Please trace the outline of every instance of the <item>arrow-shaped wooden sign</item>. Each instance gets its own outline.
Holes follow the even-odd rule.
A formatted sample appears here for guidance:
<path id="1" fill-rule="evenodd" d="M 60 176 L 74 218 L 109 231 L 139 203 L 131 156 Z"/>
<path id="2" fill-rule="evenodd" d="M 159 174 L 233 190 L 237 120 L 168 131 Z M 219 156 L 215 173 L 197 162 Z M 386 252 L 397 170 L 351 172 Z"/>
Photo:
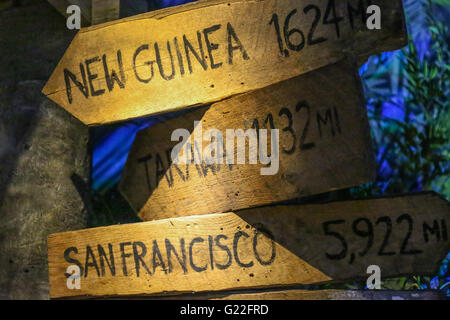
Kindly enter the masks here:
<path id="1" fill-rule="evenodd" d="M 372 265 L 379 266 L 381 278 L 412 274 L 427 275 L 437 272 L 440 262 L 449 251 L 450 206 L 448 202 L 432 192 L 403 196 L 299 206 L 272 206 L 246 210 L 236 213 L 217 214 L 177 218 L 125 225 L 120 225 L 49 235 L 48 242 L 50 290 L 51 298 L 75 296 L 106 296 L 155 295 L 271 287 L 317 283 L 368 277 L 367 268 Z"/>
<path id="2" fill-rule="evenodd" d="M 169 111 L 220 100 L 229 96 L 264 87 L 338 61 L 348 54 L 363 60 L 370 55 L 400 48 L 406 44 L 406 31 L 401 0 L 347 0 L 343 1 L 327 0 L 267 0 L 255 1 L 233 0 L 209 0 L 160 10 L 80 30 L 44 88 L 42 92 L 87 125 L 102 124 Z M 369 4 L 379 5 L 381 12 L 381 29 L 369 30 L 365 21 Z"/>
<path id="3" fill-rule="evenodd" d="M 362 90 L 356 67 L 350 63 L 343 61 L 256 91 L 236 96 L 169 120 L 144 130 L 138 134 L 129 155 L 120 186 L 121 192 L 144 221 L 198 214 L 206 214 L 253 207 L 367 183 L 373 180 L 375 172 L 375 163 L 371 146 L 369 127 Z M 251 137 L 243 134 L 252 129 L 266 130 L 279 129 L 278 142 L 270 138 L 270 131 L 266 131 L 268 145 L 265 151 L 272 153 L 269 164 L 263 164 L 264 152 L 256 147 L 258 143 L 266 145 L 259 130 Z M 180 159 L 185 159 L 186 151 L 195 155 L 190 163 L 176 163 L 171 160 L 180 144 L 184 144 L 179 153 Z M 172 135 L 179 130 L 187 130 L 187 138 L 184 142 L 178 136 L 172 142 Z M 217 149 L 215 153 L 219 158 L 207 163 L 211 145 Z M 212 130 L 221 134 L 214 138 L 205 135 Z M 238 162 L 238 154 L 246 155 L 242 162 Z M 240 129 L 244 140 L 236 138 Z M 276 153 L 278 158 L 272 157 Z"/>

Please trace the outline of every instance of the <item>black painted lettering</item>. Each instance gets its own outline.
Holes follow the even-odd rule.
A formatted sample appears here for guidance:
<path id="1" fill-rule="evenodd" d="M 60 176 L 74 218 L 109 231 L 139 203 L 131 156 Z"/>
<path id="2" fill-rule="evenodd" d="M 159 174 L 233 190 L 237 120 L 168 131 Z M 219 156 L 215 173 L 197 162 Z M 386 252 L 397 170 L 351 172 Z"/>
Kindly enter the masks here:
<path id="1" fill-rule="evenodd" d="M 209 36 L 212 33 L 220 29 L 222 25 L 214 25 L 214 26 L 204 29 L 203 32 L 205 39 L 206 45 L 210 60 L 211 69 L 216 69 L 222 66 L 223 62 L 217 63 L 215 63 L 214 60 L 213 51 L 218 49 L 219 48 L 219 44 L 211 43 Z"/>
<path id="2" fill-rule="evenodd" d="M 196 265 L 195 264 L 193 260 L 193 248 L 195 243 L 203 243 L 204 241 L 204 239 L 200 237 L 196 237 L 190 242 L 189 249 L 189 256 L 190 264 L 193 270 L 197 272 L 201 272 L 206 270 L 207 269 L 207 265 L 206 265 L 203 267 L 199 267 Z"/>
<path id="3" fill-rule="evenodd" d="M 201 178 L 203 173 L 203 177 L 205 177 L 208 175 L 208 171 L 211 170 L 212 174 L 215 175 L 216 175 L 217 171 L 216 165 L 214 163 L 210 164 L 208 164 L 203 161 L 200 164 L 202 175 L 199 171 L 200 175 Z M 197 153 L 198 159 L 201 159 L 201 152 L 198 145 L 197 144 L 195 140 L 194 142 L 195 152 Z M 199 170 L 197 163 L 196 165 L 198 170 Z"/>
<path id="4" fill-rule="evenodd" d="M 309 5 L 304 8 L 304 13 L 307 14 L 312 11 L 314 15 L 314 19 L 309 32 L 308 35 L 308 45 L 313 46 L 311 45 L 316 45 L 324 42 L 328 40 L 327 39 L 323 37 L 318 37 L 317 39 L 314 35 L 318 25 L 321 19 L 321 11 L 319 7 L 315 5 Z"/>
<path id="5" fill-rule="evenodd" d="M 85 61 L 87 73 L 87 77 L 89 84 L 91 96 L 98 96 L 104 94 L 105 90 L 106 89 L 101 89 L 95 90 L 93 84 L 93 80 L 97 79 L 98 78 L 98 74 L 92 74 L 91 68 L 91 64 L 95 63 L 96 62 L 100 62 L 100 61 L 99 57 L 95 57 L 87 60 Z"/>
<path id="6" fill-rule="evenodd" d="M 334 115 L 335 123 L 337 131 L 339 134 L 342 133 L 340 124 L 339 115 L 336 107 L 333 107 L 334 113 Z"/>
<path id="7" fill-rule="evenodd" d="M 170 166 L 166 167 L 163 162 L 162 158 L 158 152 L 156 155 L 156 172 L 155 177 L 156 175 L 157 182 L 160 181 L 162 177 L 165 177 L 169 187 L 173 187 L 173 175 Z"/>
<path id="8" fill-rule="evenodd" d="M 350 25 L 352 29 L 352 31 L 355 27 L 355 17 L 359 15 L 360 19 L 361 19 L 361 23 L 365 25 L 367 17 L 365 8 L 364 7 L 364 2 L 363 0 L 359 0 L 356 8 L 351 5 L 350 1 L 348 2 L 347 7 Z"/>
<path id="9" fill-rule="evenodd" d="M 108 243 L 109 255 L 109 260 L 104 249 L 100 244 L 97 247 L 100 261 L 100 265 L 101 271 L 102 276 L 105 276 L 106 272 L 105 271 L 105 260 L 113 277 L 114 275 L 115 277 L 115 264 L 114 257 L 113 248 L 112 244 Z"/>
<path id="10" fill-rule="evenodd" d="M 372 246 L 374 241 L 374 237 L 373 226 L 370 220 L 366 218 L 359 218 L 355 220 L 354 220 L 352 224 L 352 230 L 354 233 L 360 237 L 367 238 L 367 242 L 366 247 L 362 251 L 358 253 L 360 257 L 364 256 L 368 253 Z M 354 259 L 355 258 L 351 258 L 349 263 L 352 263 Z"/>
<path id="11" fill-rule="evenodd" d="M 233 251 L 236 263 L 241 267 L 252 267 L 254 263 L 251 261 L 247 263 L 243 263 L 240 259 L 238 253 L 238 246 L 240 237 L 244 236 L 245 238 L 249 238 L 249 236 L 246 232 L 242 231 L 240 231 L 235 234 L 233 242 Z"/>
<path id="12" fill-rule="evenodd" d="M 307 101 L 301 100 L 296 106 L 296 112 L 299 113 L 304 109 L 305 109 L 307 113 L 306 116 L 307 116 L 305 125 L 303 129 L 302 134 L 300 138 L 300 150 L 309 150 L 315 147 L 315 143 L 313 142 L 307 142 L 306 143 L 309 130 L 311 115 L 311 109 Z"/>
<path id="13" fill-rule="evenodd" d="M 190 148 L 191 154 L 191 158 L 189 159 L 195 159 L 194 150 L 194 146 L 190 143 L 188 143 L 188 148 Z M 195 164 L 195 166 L 197 170 L 198 176 L 201 178 L 203 176 L 199 165 L 197 164 Z M 196 144 L 196 146 L 197 154 L 199 154 L 199 149 Z M 189 174 L 187 171 L 187 177 L 189 180 Z M 195 142 L 193 143 L 197 144 Z M 187 168 L 188 170 L 188 165 Z"/>
<path id="14" fill-rule="evenodd" d="M 170 58 L 171 66 L 171 70 L 172 70 L 170 75 L 165 74 L 163 65 L 160 51 L 158 43 L 155 42 L 154 47 L 155 48 L 156 60 L 160 73 L 161 77 L 165 80 L 171 80 L 175 77 L 175 72 L 174 61 L 171 49 L 170 43 L 171 42 L 167 41 L 167 50 L 169 54 Z M 163 59 L 166 60 L 168 59 Z"/>
<path id="15" fill-rule="evenodd" d="M 150 153 L 150 155 L 140 158 L 136 161 L 139 163 L 143 163 L 144 165 L 146 177 L 147 185 L 150 193 L 151 192 L 152 192 L 151 180 L 150 179 L 149 169 L 148 162 L 152 159 L 152 155 Z"/>
<path id="16" fill-rule="evenodd" d="M 199 53 L 195 51 L 194 47 L 192 45 L 188 40 L 185 35 L 183 35 L 183 39 L 186 57 L 188 63 L 188 67 L 191 74 L 193 71 L 192 64 L 190 54 L 191 53 L 200 64 L 204 70 L 207 70 L 207 65 L 205 56 L 203 48 L 201 33 L 197 31 L 197 36 L 199 49 L 200 51 Z"/>
<path id="17" fill-rule="evenodd" d="M 260 264 L 264 266 L 271 265 L 275 259 L 276 255 L 276 249 L 275 245 L 274 236 L 269 230 L 260 225 L 256 226 L 255 226 L 257 231 L 256 232 L 253 239 L 253 248 L 254 254 L 257 260 Z M 271 254 L 268 260 L 262 260 L 261 255 L 258 251 L 258 237 L 259 235 L 263 235 L 267 237 L 271 240 Z"/>
<path id="18" fill-rule="evenodd" d="M 322 225 L 324 233 L 327 236 L 333 237 L 335 238 L 341 243 L 342 249 L 339 253 L 335 254 L 325 253 L 326 257 L 331 260 L 340 260 L 345 258 L 347 254 L 348 250 L 348 245 L 345 239 L 340 233 L 336 231 L 332 231 L 331 228 L 332 225 L 340 225 L 345 224 L 345 220 L 341 219 L 342 220 L 328 221 L 323 223 Z"/>
<path id="19" fill-rule="evenodd" d="M 208 238 L 208 243 L 210 259 L 211 270 L 214 270 L 214 259 L 213 242 L 213 237 L 209 235 Z"/>
<path id="20" fill-rule="evenodd" d="M 126 80 L 124 72 L 122 59 L 122 55 L 120 50 L 118 50 L 117 53 L 117 59 L 119 70 L 120 76 L 120 80 L 117 72 L 113 69 L 111 69 L 111 73 L 109 70 L 106 59 L 106 55 L 104 54 L 102 58 L 104 69 L 107 87 L 109 91 L 112 91 L 114 87 L 115 81 L 121 89 L 125 88 L 125 82 Z"/>
<path id="21" fill-rule="evenodd" d="M 166 275 L 167 273 L 167 269 L 164 261 L 161 254 L 158 244 L 156 240 L 153 240 L 153 250 L 152 248 L 153 253 L 152 257 L 153 273 L 154 275 L 156 267 L 160 266 L 163 270 Z"/>
<path id="22" fill-rule="evenodd" d="M 78 254 L 78 249 L 75 247 L 68 247 L 64 252 L 64 258 L 68 263 L 73 264 L 79 267 L 80 271 L 80 275 L 82 275 L 84 269 L 82 265 L 78 260 L 71 257 L 70 255 L 73 251 L 76 254 Z"/>
<path id="23" fill-rule="evenodd" d="M 345 18 L 341 17 L 338 17 L 336 9 L 335 0 L 329 0 L 325 12 L 323 22 L 324 25 L 333 24 L 335 25 L 336 34 L 338 39 L 340 38 L 340 27 L 339 23 Z"/>
<path id="24" fill-rule="evenodd" d="M 179 176 L 182 180 L 184 182 L 188 180 L 189 176 L 189 171 L 187 163 L 186 166 L 186 175 L 182 172 L 179 166 L 172 161 L 171 156 L 172 148 L 170 148 L 166 150 L 166 155 L 167 161 L 169 164 L 169 168 L 174 167 Z"/>
<path id="25" fill-rule="evenodd" d="M 295 152 L 296 146 L 296 140 L 297 142 L 296 134 L 293 128 L 293 118 L 292 114 L 288 108 L 282 108 L 279 113 L 280 118 L 284 115 L 287 117 L 288 121 L 288 125 L 284 128 L 282 130 L 283 132 L 287 132 L 291 135 L 292 143 L 290 148 L 289 149 L 283 148 L 283 152 L 287 154 L 292 154 Z M 271 129 L 275 129 L 275 127 L 273 121 L 273 116 L 270 114 Z"/>
<path id="26" fill-rule="evenodd" d="M 79 81 L 78 80 L 74 74 L 67 69 L 64 69 L 64 75 L 66 87 L 66 92 L 69 104 L 70 103 L 71 104 L 73 100 L 72 93 L 72 89 L 70 81 L 72 81 L 78 88 L 83 94 L 87 99 L 89 95 L 85 70 L 83 64 L 80 64 L 80 71 L 83 82 L 83 84 Z"/>
<path id="27" fill-rule="evenodd" d="M 322 117 L 319 111 L 317 113 L 317 122 L 319 133 L 320 138 L 322 138 L 323 134 L 322 129 L 322 124 L 326 126 L 330 121 L 330 126 L 329 124 L 331 134 L 334 138 L 335 134 L 335 131 L 333 121 L 332 114 L 330 109 L 327 109 L 325 113 L 325 119 Z"/>
<path id="28" fill-rule="evenodd" d="M 378 252 L 378 255 L 383 256 L 388 256 L 395 255 L 395 251 L 385 251 L 385 249 L 388 245 L 392 230 L 392 222 L 390 217 L 386 216 L 378 218 L 375 224 L 378 225 L 382 223 L 386 225 L 386 232 L 382 243 Z"/>
<path id="29" fill-rule="evenodd" d="M 169 273 L 171 273 L 173 269 L 173 267 L 171 259 L 172 252 L 173 252 L 177 260 L 182 268 L 184 273 L 186 274 L 187 273 L 186 262 L 186 257 L 185 242 L 184 238 L 180 238 L 181 259 L 177 251 L 176 251 L 174 246 L 171 244 L 170 240 L 166 238 L 165 241 L 166 250 L 167 256 L 168 267 Z"/>
<path id="30" fill-rule="evenodd" d="M 250 58 L 247 53 L 247 52 L 241 42 L 237 36 L 235 31 L 231 24 L 227 22 L 227 28 L 228 50 L 228 61 L 230 65 L 233 64 L 233 58 L 235 49 L 236 50 L 240 50 L 241 53 L 244 60 L 249 60 Z M 235 44 L 237 45 L 233 45 L 233 42 L 237 43 Z"/>
<path id="31" fill-rule="evenodd" d="M 140 268 L 141 264 L 149 275 L 151 275 L 151 273 L 144 261 L 143 259 L 147 253 L 147 249 L 144 243 L 137 241 L 139 242 L 133 242 L 133 252 L 135 264 L 136 274 L 137 277 L 141 276 L 140 275 Z M 138 246 L 141 250 L 141 252 L 139 252 Z"/>
<path id="32" fill-rule="evenodd" d="M 147 78 L 141 78 L 137 71 L 136 60 L 139 54 L 144 50 L 149 50 L 149 48 L 148 44 L 145 44 L 141 46 L 135 51 L 133 58 L 133 68 L 135 75 L 136 78 L 139 82 L 148 83 L 153 79 L 154 75 L 154 65 L 155 61 L 147 61 L 143 64 L 150 67 L 150 76 Z"/>
<path id="33" fill-rule="evenodd" d="M 129 253 L 125 253 L 125 246 L 131 246 L 131 242 L 126 242 L 124 243 L 120 243 L 120 248 L 122 261 L 123 275 L 128 277 L 127 268 L 126 258 L 130 257 L 132 255 Z"/>
<path id="34" fill-rule="evenodd" d="M 430 233 L 436 237 L 436 241 L 440 241 L 441 237 L 440 233 L 440 229 L 439 222 L 436 220 L 433 221 L 433 225 L 431 228 L 425 221 L 423 224 L 423 234 L 424 240 L 427 244 L 429 241 L 429 233 Z"/>
<path id="35" fill-rule="evenodd" d="M 100 272 L 96 261 L 95 256 L 90 246 L 88 245 L 86 248 L 85 268 L 85 277 L 89 276 L 88 275 L 88 268 L 91 267 L 95 267 L 96 271 L 98 276 L 100 276 Z M 92 260 L 92 262 L 89 262 L 89 260 Z"/>
<path id="36" fill-rule="evenodd" d="M 411 249 L 407 250 L 409 240 L 412 235 L 413 229 L 413 221 L 412 217 L 408 214 L 404 214 L 397 218 L 397 223 L 400 224 L 404 221 L 406 221 L 408 226 L 408 230 L 400 250 L 400 254 L 407 255 L 413 255 L 422 253 L 424 251 L 417 249 Z"/>
<path id="37" fill-rule="evenodd" d="M 179 68 L 180 68 L 180 73 L 182 77 L 185 73 L 184 63 L 183 60 L 177 37 L 174 38 L 174 43 L 177 56 Z"/>
<path id="38" fill-rule="evenodd" d="M 216 262 L 215 265 L 218 269 L 222 270 L 226 269 L 231 265 L 232 261 L 232 255 L 230 250 L 227 246 L 220 243 L 221 238 L 222 239 L 226 240 L 229 238 L 225 235 L 219 235 L 214 238 L 217 247 L 226 252 L 228 256 L 227 262 L 224 264 L 220 264 Z"/>

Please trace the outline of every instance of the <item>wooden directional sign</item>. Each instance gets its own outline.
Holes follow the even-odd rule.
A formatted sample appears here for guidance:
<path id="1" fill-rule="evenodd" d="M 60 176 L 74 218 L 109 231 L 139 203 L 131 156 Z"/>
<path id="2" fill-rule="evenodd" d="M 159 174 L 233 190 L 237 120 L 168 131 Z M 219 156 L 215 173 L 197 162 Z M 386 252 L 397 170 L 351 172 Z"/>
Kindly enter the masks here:
<path id="1" fill-rule="evenodd" d="M 42 92 L 87 125 L 94 125 L 123 120 L 216 101 L 237 94 L 264 87 L 338 61 L 348 54 L 363 60 L 373 54 L 400 48 L 406 45 L 406 31 L 401 0 L 342 0 L 267 0 L 255 1 L 233 0 L 212 0 L 198 2 L 152 12 L 80 30 L 44 88 Z M 381 29 L 369 30 L 365 22 L 368 3 L 381 7 Z"/>
<path id="2" fill-rule="evenodd" d="M 433 193 L 420 194 L 376 199 L 298 206 L 272 206 L 232 213 L 187 217 L 125 225 L 119 225 L 50 235 L 48 239 L 50 294 L 52 298 L 75 296 L 114 296 L 180 294 L 184 293 L 258 288 L 317 283 L 368 277 L 367 268 L 371 265 L 379 265 L 382 278 L 413 274 L 426 275 L 437 272 L 440 262 L 449 251 L 450 206 L 448 202 Z M 76 268 L 80 271 L 79 290 L 74 285 Z"/>
<path id="3" fill-rule="evenodd" d="M 150 220 L 227 211 L 251 207 L 357 185 L 372 181 L 375 172 L 365 105 L 359 80 L 355 67 L 346 62 L 342 62 L 259 90 L 234 97 L 170 120 L 140 132 L 137 136 L 129 155 L 120 186 L 122 193 L 144 221 Z M 259 163 L 249 164 L 250 138 L 244 148 L 238 147 L 238 139 L 227 138 L 226 130 L 253 129 L 279 129 L 278 160 L 272 160 L 270 175 L 262 175 L 261 167 L 268 167 Z M 194 156 L 204 156 L 201 163 L 177 164 L 172 162 L 172 150 L 180 141 L 171 141 L 172 133 L 179 128 L 185 128 L 191 133 L 190 148 Z M 224 163 L 206 164 L 205 156 L 209 143 L 200 139 L 212 128 L 222 131 L 224 148 Z M 237 155 L 243 148 L 246 153 L 245 163 L 237 164 Z M 229 150 L 234 151 L 235 165 L 230 165 L 226 160 Z M 254 144 L 263 137 L 253 136 Z M 202 121 L 194 129 L 194 120 Z M 180 152 L 180 159 L 184 159 L 183 148 Z"/>

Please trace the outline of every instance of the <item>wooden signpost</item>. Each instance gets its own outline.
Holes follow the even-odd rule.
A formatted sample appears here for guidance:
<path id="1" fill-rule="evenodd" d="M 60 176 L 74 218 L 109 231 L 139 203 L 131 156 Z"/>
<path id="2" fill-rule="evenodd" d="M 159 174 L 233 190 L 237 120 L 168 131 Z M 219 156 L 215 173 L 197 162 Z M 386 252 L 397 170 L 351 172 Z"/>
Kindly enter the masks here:
<path id="1" fill-rule="evenodd" d="M 120 185 L 121 192 L 144 221 L 158 219 L 221 212 L 251 207 L 357 185 L 372 181 L 374 174 L 374 161 L 371 148 L 369 128 L 360 82 L 355 67 L 346 61 L 249 93 L 233 97 L 154 126 L 139 133 L 130 152 Z M 238 149 L 238 139 L 230 140 L 232 144 L 229 148 L 225 130 L 252 129 L 279 129 L 278 162 L 271 164 L 271 168 L 279 168 L 270 175 L 262 175 L 261 168 L 267 165 L 249 163 L 250 138 L 245 148 L 247 159 L 244 164 L 229 165 L 226 161 L 227 151 L 233 151 L 237 159 Z M 172 150 L 180 141 L 171 141 L 171 135 L 177 128 L 186 128 L 191 134 L 190 149 L 194 156 L 204 155 L 209 143 L 196 139 L 213 128 L 223 132 L 224 156 L 223 164 L 207 164 L 203 156 L 201 164 L 172 164 Z M 195 120 L 202 121 L 193 130 Z M 180 149 L 180 159 L 184 157 Z M 259 140 L 257 135 L 252 140 Z"/>
<path id="2" fill-rule="evenodd" d="M 125 225 L 120 225 L 49 235 L 48 242 L 50 293 L 52 298 L 76 296 L 94 297 L 115 296 L 183 294 L 181 293 L 277 287 L 361 278 L 367 279 L 367 266 L 379 265 L 382 278 L 413 274 L 428 275 L 437 271 L 439 263 L 450 249 L 449 235 L 450 217 L 450 204 L 433 192 L 395 197 L 299 206 L 272 206 L 231 213 L 186 217 Z M 68 289 L 68 283 L 72 281 L 68 270 L 70 266 L 78 266 L 81 272 L 80 289 Z"/>
<path id="3" fill-rule="evenodd" d="M 102 124 L 214 102 L 233 95 L 264 87 L 336 62 L 349 55 L 361 61 L 373 54 L 400 48 L 406 45 L 406 31 L 401 0 L 347 0 L 343 1 L 325 0 L 267 0 L 255 1 L 233 0 L 210 0 L 160 10 L 83 29 L 76 36 L 44 88 L 42 92 L 87 125 Z M 369 3 L 381 7 L 381 29 L 369 30 L 366 24 L 366 13 Z"/>
<path id="4" fill-rule="evenodd" d="M 121 191 L 143 220 L 154 221 L 53 234 L 48 237 L 50 296 L 54 298 L 83 297 L 135 297 L 197 299 L 439 299 L 436 292 L 417 293 L 381 291 L 299 290 L 299 285 L 366 279 L 368 266 L 379 266 L 382 278 L 415 274 L 426 275 L 435 273 L 441 260 L 450 249 L 450 204 L 433 192 L 372 199 L 301 205 L 272 205 L 277 202 L 366 183 L 374 178 L 374 164 L 364 100 L 357 68 L 370 55 L 401 48 L 407 39 L 401 0 L 257 0 L 207 0 L 156 11 L 83 29 L 76 35 L 42 92 L 87 125 L 102 124 L 191 107 L 190 111 L 139 133 L 130 153 L 120 186 Z M 80 4 L 84 20 L 94 24 L 117 18 L 119 11 L 119 0 L 48 0 L 64 14 L 67 4 Z M 367 23 L 369 5 L 381 7 L 381 29 L 372 29 Z M 177 163 L 173 156 L 182 156 L 187 162 Z"/>

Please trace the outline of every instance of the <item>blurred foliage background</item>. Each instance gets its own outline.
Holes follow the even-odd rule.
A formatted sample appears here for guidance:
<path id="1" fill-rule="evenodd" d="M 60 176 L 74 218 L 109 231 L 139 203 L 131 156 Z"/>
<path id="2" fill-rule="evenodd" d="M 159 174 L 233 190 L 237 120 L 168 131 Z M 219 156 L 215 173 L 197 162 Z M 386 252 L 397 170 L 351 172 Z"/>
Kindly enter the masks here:
<path id="1" fill-rule="evenodd" d="M 328 199 L 341 200 L 428 190 L 434 190 L 450 200 L 450 114 L 449 110 L 450 72 L 449 45 L 450 0 L 403 0 L 409 35 L 409 45 L 404 49 L 371 57 L 367 63 L 361 67 L 360 72 L 366 98 L 374 148 L 378 164 L 376 181 L 367 185 L 331 193 L 327 195 Z M 169 115 L 140 119 L 116 125 L 92 129 L 93 154 L 92 193 L 92 206 L 94 214 L 90 216 L 89 226 L 97 226 L 140 221 L 117 191 L 117 184 L 128 154 L 137 131 L 173 116 Z M 433 277 L 413 276 L 384 280 L 382 284 L 383 289 L 406 290 L 439 289 L 450 295 L 450 285 L 449 254 L 443 261 L 438 274 Z M 193 0 L 143 0 L 139 1 L 121 0 L 121 16 L 125 16 L 169 6 L 185 3 Z M 366 281 L 347 284 L 317 286 L 321 288 L 331 288 L 364 289 Z"/>
<path id="2" fill-rule="evenodd" d="M 449 20 L 448 9 L 450 5 L 450 0 L 404 0 L 410 39 L 408 47 L 400 51 L 387 53 L 372 57 L 360 71 L 364 86 L 378 166 L 378 177 L 375 183 L 365 188 L 367 195 L 400 193 L 424 190 L 435 190 L 450 199 L 450 182 L 449 178 L 450 168 L 450 115 L 449 111 L 450 101 L 448 97 L 450 89 L 450 61 L 448 25 Z"/>
<path id="3" fill-rule="evenodd" d="M 434 190 L 450 200 L 450 99 L 450 53 L 449 49 L 450 37 L 448 30 L 450 19 L 450 0 L 404 0 L 409 36 L 409 46 L 402 50 L 374 56 L 360 69 L 368 110 L 378 167 L 376 182 L 349 190 L 351 196 L 360 198 L 371 196 L 403 193 L 427 190 Z M 426 277 L 414 276 L 388 280 L 383 282 L 383 287 L 387 289 L 440 289 L 450 296 L 449 253 L 443 261 L 436 277 Z M 361 288 L 362 284 L 354 284 L 349 287 Z"/>

